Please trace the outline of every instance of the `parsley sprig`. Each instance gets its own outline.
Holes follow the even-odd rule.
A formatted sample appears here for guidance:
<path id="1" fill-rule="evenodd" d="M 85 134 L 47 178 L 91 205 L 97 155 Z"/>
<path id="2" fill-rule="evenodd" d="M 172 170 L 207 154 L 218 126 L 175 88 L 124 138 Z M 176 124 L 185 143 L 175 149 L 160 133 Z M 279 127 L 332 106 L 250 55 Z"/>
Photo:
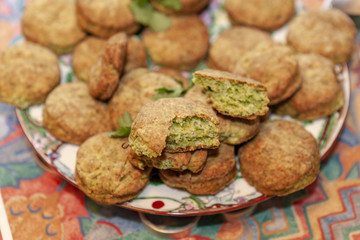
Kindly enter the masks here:
<path id="1" fill-rule="evenodd" d="M 165 30 L 170 27 L 171 23 L 170 17 L 166 15 L 155 10 L 147 0 L 133 0 L 130 5 L 130 9 L 131 9 L 134 15 L 136 22 L 149 27 L 156 32 L 160 31 Z M 181 4 L 180 0 L 161 0 L 161 3 L 165 6 L 169 6 L 175 9 L 181 9 Z"/>
<path id="2" fill-rule="evenodd" d="M 194 85 L 193 81 L 190 79 L 189 81 L 188 88 L 159 88 L 154 90 L 158 93 L 153 98 L 154 101 L 159 99 L 162 98 L 170 98 L 181 97 L 185 95 L 187 91 L 193 87 Z"/>
<path id="3" fill-rule="evenodd" d="M 110 133 L 109 136 L 113 138 L 117 138 L 128 137 L 130 133 L 131 129 L 132 121 L 131 115 L 127 112 L 126 111 L 118 121 L 117 120 L 118 125 L 118 129 L 115 131 Z"/>
<path id="4" fill-rule="evenodd" d="M 155 89 L 155 90 L 158 94 L 154 96 L 153 100 L 157 100 L 161 98 L 171 98 L 180 97 L 184 95 L 187 91 L 187 89 L 181 88 L 176 88 L 172 89 L 168 88 L 158 88 L 160 89 Z"/>
<path id="5" fill-rule="evenodd" d="M 182 6 L 181 1 L 179 0 L 157 0 L 160 1 L 162 5 L 169 7 L 170 7 L 176 10 L 180 10 Z"/>

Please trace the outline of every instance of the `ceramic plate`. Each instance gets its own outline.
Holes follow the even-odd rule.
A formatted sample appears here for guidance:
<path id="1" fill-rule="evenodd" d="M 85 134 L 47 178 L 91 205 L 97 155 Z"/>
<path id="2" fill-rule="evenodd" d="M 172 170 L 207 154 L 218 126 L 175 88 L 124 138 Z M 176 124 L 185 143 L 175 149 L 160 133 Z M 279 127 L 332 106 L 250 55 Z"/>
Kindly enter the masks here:
<path id="1" fill-rule="evenodd" d="M 202 196 L 194 196 L 185 191 L 175 189 L 168 187 L 159 180 L 152 180 L 137 198 L 119 205 L 122 207 L 142 212 L 164 215 L 185 216 L 212 214 L 240 209 L 250 206 L 270 198 L 270 196 L 264 195 L 257 191 L 244 180 L 238 169 L 238 176 L 235 181 L 216 195 Z M 78 146 L 62 142 L 50 135 L 42 126 L 42 112 L 43 106 L 39 105 L 23 110 L 16 109 L 16 113 L 21 126 L 26 136 L 38 155 L 40 164 L 46 166 L 46 168 L 57 173 L 70 183 L 77 187 L 74 177 L 76 156 Z M 345 103 L 341 110 L 326 118 L 311 121 L 301 122 L 307 130 L 315 136 L 319 143 L 321 158 L 323 159 L 334 143 L 342 128 L 348 111 L 350 95 L 350 84 L 348 68 L 345 65 L 337 67 L 339 79 L 344 91 Z M 210 41 L 216 38 L 219 32 L 229 27 L 229 22 L 226 14 L 221 6 L 222 1 L 212 1 L 209 6 L 208 10 L 202 14 L 202 18 L 209 27 L 209 32 L 211 36 Z M 76 80 L 73 74 L 71 64 L 71 55 L 60 57 L 60 63 L 62 75 L 62 83 Z M 283 41 L 286 34 L 286 26 L 272 34 L 276 41 Z M 204 67 L 204 65 L 200 65 L 198 68 Z M 271 118 L 279 118 L 276 115 Z"/>

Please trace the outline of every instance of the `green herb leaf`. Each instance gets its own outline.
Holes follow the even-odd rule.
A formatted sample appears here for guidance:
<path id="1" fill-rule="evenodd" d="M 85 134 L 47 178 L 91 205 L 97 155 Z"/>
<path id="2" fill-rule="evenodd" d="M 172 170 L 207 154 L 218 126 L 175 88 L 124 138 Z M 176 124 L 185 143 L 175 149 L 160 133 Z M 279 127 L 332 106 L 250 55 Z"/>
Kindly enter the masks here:
<path id="1" fill-rule="evenodd" d="M 143 7 L 148 4 L 148 0 L 138 0 L 139 5 Z"/>
<path id="2" fill-rule="evenodd" d="M 179 0 L 158 0 L 160 1 L 162 5 L 169 7 L 171 7 L 176 10 L 180 10 L 182 6 L 181 1 Z"/>
<path id="3" fill-rule="evenodd" d="M 116 122 L 118 122 L 118 126 L 121 127 L 131 127 L 132 121 L 131 114 L 130 116 L 129 112 L 125 112 L 122 116 L 122 118 L 121 118 Z"/>
<path id="4" fill-rule="evenodd" d="M 152 7 L 146 2 L 148 1 L 132 1 L 130 4 L 130 8 L 132 11 L 135 17 L 136 22 L 137 22 L 144 25 L 148 25 L 148 24 L 150 21 L 152 13 Z M 144 2 L 146 3 L 141 3 Z"/>
<path id="5" fill-rule="evenodd" d="M 109 136 L 113 138 L 117 138 L 128 137 L 131 131 L 131 127 L 120 127 L 114 132 L 109 133 Z"/>
<path id="6" fill-rule="evenodd" d="M 184 95 L 187 91 L 187 89 L 179 88 L 174 89 L 164 88 L 158 88 L 160 89 L 155 89 L 155 92 L 156 90 L 158 94 L 154 96 L 153 100 L 157 100 L 161 98 L 171 98 L 180 97 Z"/>
<path id="7" fill-rule="evenodd" d="M 170 27 L 171 23 L 171 19 L 167 16 L 159 12 L 158 12 L 149 4 L 147 0 L 139 0 L 135 1 L 135 0 L 130 2 L 130 9 L 131 9 L 134 15 L 136 22 L 137 22 L 145 26 L 149 26 L 152 30 L 157 31 L 161 31 L 166 29 Z"/>
<path id="8" fill-rule="evenodd" d="M 155 89 L 155 92 L 156 90 L 158 94 L 168 94 L 173 92 L 174 90 L 175 89 L 162 88 L 158 88 L 160 89 Z"/>
<path id="9" fill-rule="evenodd" d="M 192 80 L 191 78 L 189 81 L 189 84 L 188 89 L 190 89 L 195 85 L 193 81 Z"/>
<path id="10" fill-rule="evenodd" d="M 163 14 L 156 11 L 154 11 L 151 16 L 149 27 L 156 32 L 157 32 L 168 29 L 170 26 L 171 25 L 171 21 L 169 17 Z"/>
<path id="11" fill-rule="evenodd" d="M 131 127 L 132 123 L 131 115 L 127 112 L 125 112 L 122 116 L 117 122 L 118 122 L 118 129 L 114 132 L 109 133 L 109 137 L 115 138 L 128 137 L 131 131 Z"/>

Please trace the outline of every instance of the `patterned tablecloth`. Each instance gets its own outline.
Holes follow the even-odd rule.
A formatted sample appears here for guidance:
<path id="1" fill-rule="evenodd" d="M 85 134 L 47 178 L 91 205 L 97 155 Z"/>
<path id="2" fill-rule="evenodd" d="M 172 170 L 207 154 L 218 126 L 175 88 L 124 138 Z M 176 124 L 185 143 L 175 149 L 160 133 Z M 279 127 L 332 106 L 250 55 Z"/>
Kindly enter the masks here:
<path id="1" fill-rule="evenodd" d="M 360 37 L 358 37 L 351 63 L 351 98 L 350 109 L 345 125 L 331 154 L 321 165 L 321 173 L 316 182 L 306 189 L 281 198 L 273 198 L 257 205 L 251 215 L 227 217 L 223 214 L 202 216 L 197 226 L 186 239 L 338 239 L 360 239 L 360 85 L 359 70 Z M 0 103 L 0 190 L 6 215 L 0 211 L 0 223 L 3 235 L 0 240 L 7 239 L 6 225 L 10 226 L 13 239 L 151 239 L 157 239 L 145 229 L 137 212 L 113 206 L 101 206 L 86 197 L 78 190 L 54 174 L 45 171 L 36 164 L 34 151 L 25 137 L 16 117 L 14 108 Z M 19 22 L 26 1 L 0 0 L 0 50 L 21 38 Z M 324 1 L 307 1 L 303 0 L 304 4 L 321 6 Z"/>

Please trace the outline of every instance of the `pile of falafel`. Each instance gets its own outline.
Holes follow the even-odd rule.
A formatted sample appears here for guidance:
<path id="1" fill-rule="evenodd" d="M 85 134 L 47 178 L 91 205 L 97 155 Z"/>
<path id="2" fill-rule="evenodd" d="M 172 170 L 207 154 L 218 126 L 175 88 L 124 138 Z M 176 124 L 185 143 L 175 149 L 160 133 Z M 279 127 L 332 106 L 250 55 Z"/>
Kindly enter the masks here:
<path id="1" fill-rule="evenodd" d="M 43 126 L 52 135 L 63 142 L 78 145 L 75 178 L 79 188 L 94 201 L 106 204 L 121 203 L 135 198 L 146 186 L 155 172 L 165 184 L 171 187 L 183 189 L 194 195 L 215 195 L 234 181 L 240 171 L 243 178 L 260 192 L 267 195 L 284 196 L 304 188 L 316 180 L 320 164 L 319 147 L 315 137 L 298 122 L 324 118 L 341 109 L 344 103 L 344 95 L 338 80 L 334 65 L 346 63 L 350 57 L 357 29 L 351 19 L 340 10 L 307 10 L 295 15 L 295 0 L 224 0 L 221 4 L 231 24 L 214 37 L 200 15 L 212 5 L 211 0 L 180 0 L 180 9 L 169 6 L 160 0 L 148 0 L 149 6 L 169 18 L 171 23 L 168 29 L 156 31 L 138 22 L 130 6 L 131 0 L 92 1 L 88 0 L 34 0 L 26 6 L 21 22 L 21 28 L 25 41 L 0 51 L 0 101 L 22 109 L 43 103 Z M 70 82 L 60 84 L 61 73 L 58 56 L 71 53 L 73 70 L 77 78 Z M 270 33 L 288 24 L 286 43 L 276 42 Z M 293 120 L 271 120 L 270 114 L 289 116 Z M 128 134 L 118 137 L 110 136 L 121 127 Z M 118 125 L 126 114 L 131 120 L 127 126 Z"/>

